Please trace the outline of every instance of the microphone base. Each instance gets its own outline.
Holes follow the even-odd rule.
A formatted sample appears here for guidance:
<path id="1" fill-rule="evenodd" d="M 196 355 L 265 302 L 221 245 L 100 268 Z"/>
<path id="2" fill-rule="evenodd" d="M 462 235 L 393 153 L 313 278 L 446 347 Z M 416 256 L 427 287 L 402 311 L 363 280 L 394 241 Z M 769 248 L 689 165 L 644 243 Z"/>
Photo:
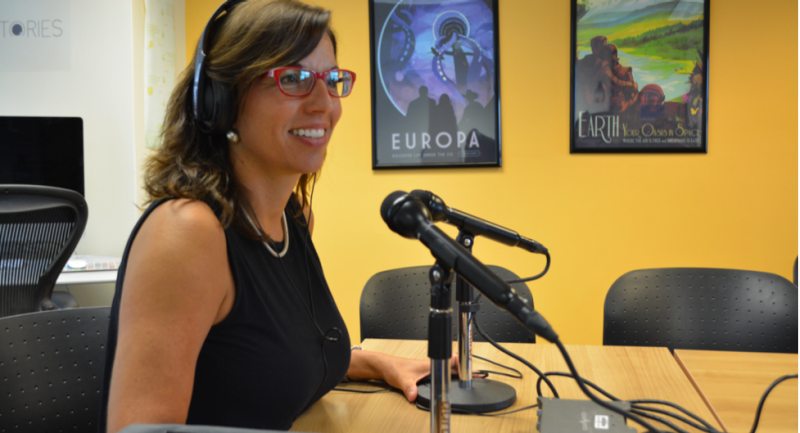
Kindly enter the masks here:
<path id="1" fill-rule="evenodd" d="M 467 389 L 459 387 L 459 380 L 452 381 L 449 391 L 449 401 L 453 411 L 464 411 L 481 413 L 497 411 L 511 406 L 516 400 L 516 392 L 513 387 L 504 383 L 492 380 L 479 378 L 472 378 L 472 387 Z M 425 408 L 430 408 L 431 383 L 418 384 L 418 396 L 416 401 Z"/>

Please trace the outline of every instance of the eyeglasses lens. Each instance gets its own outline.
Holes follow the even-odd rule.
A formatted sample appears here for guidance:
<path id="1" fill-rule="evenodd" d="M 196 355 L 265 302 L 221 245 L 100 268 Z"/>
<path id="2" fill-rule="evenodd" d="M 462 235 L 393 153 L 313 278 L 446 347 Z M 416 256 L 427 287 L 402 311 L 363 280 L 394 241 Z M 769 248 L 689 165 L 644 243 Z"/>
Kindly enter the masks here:
<path id="1" fill-rule="evenodd" d="M 332 96 L 345 97 L 349 95 L 352 89 L 352 85 L 353 81 L 350 73 L 345 71 L 336 70 L 326 72 L 325 76 L 326 84 Z"/>
<path id="2" fill-rule="evenodd" d="M 314 81 L 314 76 L 308 71 L 297 68 L 298 69 L 289 69 L 282 71 L 279 78 L 279 82 L 282 90 L 286 93 L 292 95 L 302 95 L 308 93 L 312 88 Z"/>
<path id="3" fill-rule="evenodd" d="M 287 94 L 300 96 L 310 93 L 315 82 L 315 77 L 312 72 L 299 68 L 284 69 L 280 74 L 279 81 L 281 89 Z M 353 77 L 349 72 L 338 70 L 326 71 L 324 75 L 324 80 L 329 92 L 332 96 L 343 97 L 348 96 L 352 89 Z"/>

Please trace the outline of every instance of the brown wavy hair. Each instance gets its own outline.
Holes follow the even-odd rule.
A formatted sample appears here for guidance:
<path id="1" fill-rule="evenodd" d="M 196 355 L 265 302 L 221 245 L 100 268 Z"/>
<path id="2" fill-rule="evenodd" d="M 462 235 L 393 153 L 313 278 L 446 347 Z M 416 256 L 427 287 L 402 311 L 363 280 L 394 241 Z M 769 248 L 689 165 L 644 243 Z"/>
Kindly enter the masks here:
<path id="1" fill-rule="evenodd" d="M 269 240 L 261 231 L 253 228 L 247 221 L 242 205 L 250 209 L 231 165 L 228 140 L 222 134 L 209 134 L 202 132 L 192 114 L 192 90 L 196 59 L 196 55 L 182 74 L 170 98 L 161 135 L 162 145 L 145 163 L 144 187 L 148 196 L 147 203 L 163 198 L 172 197 L 188 198 L 205 202 L 212 208 L 225 228 L 231 225 L 246 236 L 254 239 Z M 299 62 L 313 51 L 326 33 L 330 36 L 336 55 L 336 41 L 330 26 L 330 12 L 292 0 L 249 0 L 235 6 L 215 21 L 210 31 L 210 49 L 206 56 L 206 76 L 226 85 L 234 98 L 237 111 L 251 86 L 270 69 Z M 298 217 L 310 200 L 309 187 L 314 173 L 302 174 L 294 190 L 302 209 L 294 217 Z M 232 114 L 227 130 L 235 123 L 236 112 Z"/>

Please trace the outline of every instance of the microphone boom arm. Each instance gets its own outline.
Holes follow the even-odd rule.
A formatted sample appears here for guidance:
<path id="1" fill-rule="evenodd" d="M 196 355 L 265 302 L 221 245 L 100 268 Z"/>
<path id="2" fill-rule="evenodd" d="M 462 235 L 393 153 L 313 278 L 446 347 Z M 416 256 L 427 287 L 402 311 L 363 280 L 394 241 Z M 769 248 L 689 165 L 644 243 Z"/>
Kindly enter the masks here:
<path id="1" fill-rule="evenodd" d="M 462 247 L 454 242 L 444 242 L 442 238 L 447 238 L 446 234 L 431 223 L 420 228 L 417 238 L 429 249 L 436 260 L 443 266 L 449 267 L 498 307 L 507 311 L 525 327 L 540 336 L 551 342 L 558 340 L 558 336 L 544 318 L 537 312 L 529 308 L 526 301 L 519 297 L 511 287 Z"/>
<path id="2" fill-rule="evenodd" d="M 483 236 L 508 246 L 521 248 L 532 253 L 541 254 L 547 254 L 547 249 L 543 245 L 532 239 L 521 236 L 515 231 L 447 206 L 441 198 L 429 191 L 415 190 L 409 194 L 419 199 L 429 210 L 433 221 L 444 221 L 474 236 Z"/>

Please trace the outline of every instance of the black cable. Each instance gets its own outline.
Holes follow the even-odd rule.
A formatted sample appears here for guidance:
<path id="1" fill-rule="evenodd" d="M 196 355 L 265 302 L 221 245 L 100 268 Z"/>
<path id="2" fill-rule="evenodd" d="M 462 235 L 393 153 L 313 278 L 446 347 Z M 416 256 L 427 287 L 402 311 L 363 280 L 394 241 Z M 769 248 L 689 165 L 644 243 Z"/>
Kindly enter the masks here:
<path id="1" fill-rule="evenodd" d="M 540 370 L 530 363 L 519 356 L 501 346 L 490 337 L 484 333 L 479 324 L 477 318 L 478 314 L 475 314 L 473 321 L 475 328 L 482 337 L 493 346 L 500 351 L 522 363 L 535 372 L 540 377 L 544 376 Z M 551 381 L 545 377 L 544 379 L 555 397 L 558 398 L 559 396 Z"/>
<path id="2" fill-rule="evenodd" d="M 756 413 L 752 429 L 751 429 L 750 433 L 755 433 L 758 426 L 760 420 L 760 416 L 765 402 L 768 396 L 773 389 L 779 384 L 784 381 L 788 379 L 794 378 L 798 378 L 797 373 L 792 375 L 786 375 L 779 378 L 770 385 L 765 392 L 762 397 L 759 403 Z"/>
<path id="3" fill-rule="evenodd" d="M 473 370 L 473 377 L 484 378 L 488 377 L 490 374 L 494 375 L 498 375 L 518 379 L 522 379 L 522 376 L 518 375 L 509 374 L 507 373 L 489 370 Z M 474 375 L 477 373 L 477 376 Z"/>
<path id="4" fill-rule="evenodd" d="M 669 427 L 670 428 L 679 433 L 690 433 L 687 431 L 679 427 L 672 422 L 664 418 L 651 414 L 647 413 L 647 412 L 635 409 L 631 409 L 630 412 L 639 416 L 654 420 Z"/>
<path id="5" fill-rule="evenodd" d="M 704 432 L 711 433 L 717 433 L 718 431 L 712 426 L 703 420 L 698 418 L 697 419 L 704 424 L 704 427 L 690 420 L 672 412 L 666 410 L 650 407 L 633 404 L 632 403 L 631 408 L 640 411 L 644 411 L 653 412 L 669 416 L 678 420 L 694 428 Z"/>
<path id="6" fill-rule="evenodd" d="M 540 278 L 544 276 L 548 272 L 551 262 L 551 257 L 549 252 L 545 252 L 546 260 L 546 265 L 543 271 L 539 274 L 531 277 L 520 279 L 514 280 L 510 280 L 506 281 L 508 284 L 521 283 L 532 281 Z"/>
<path id="7" fill-rule="evenodd" d="M 674 403 L 666 401 L 661 400 L 647 399 L 635 399 L 629 401 L 632 405 L 643 404 L 659 404 L 668 406 L 677 409 L 687 415 L 691 417 L 704 425 L 706 429 L 715 430 L 715 427 L 709 423 L 693 413 L 682 407 Z M 650 410 L 653 408 L 641 407 L 640 409 Z M 697 427 L 695 428 L 702 429 L 701 427 Z"/>
<path id="8" fill-rule="evenodd" d="M 657 429 L 649 423 L 637 415 L 624 410 L 600 399 L 596 396 L 588 389 L 579 375 L 566 349 L 560 340 L 556 340 L 555 343 L 562 355 L 569 369 L 576 381 L 581 391 L 593 401 L 602 407 L 631 419 L 641 425 L 647 428 L 648 432 L 655 433 L 660 433 Z"/>
<path id="9" fill-rule="evenodd" d="M 651 411 L 670 416 L 683 422 L 701 431 L 712 433 L 717 431 L 713 426 L 698 416 L 678 405 L 667 401 L 657 400 L 627 400 L 631 404 L 633 408 L 644 411 Z M 636 405 L 635 403 L 658 404 L 663 404 L 675 408 L 688 415 L 700 422 L 703 426 L 695 423 L 675 413 L 659 409 Z M 620 399 L 599 387 L 599 386 L 584 378 L 580 378 L 585 384 L 599 392 L 611 401 L 621 401 Z M 574 378 L 570 373 L 560 372 L 547 372 L 544 376 L 559 376 L 563 377 Z M 541 377 L 537 381 L 537 394 L 542 397 L 541 388 Z"/>
<path id="10" fill-rule="evenodd" d="M 584 383 L 602 394 L 606 397 L 613 401 L 622 401 L 616 397 L 599 387 L 599 386 L 584 378 L 580 378 Z M 563 377 L 574 378 L 570 373 L 558 372 L 548 372 L 544 374 L 545 377 L 550 376 L 559 376 Z M 537 381 L 537 395 L 542 396 L 541 388 L 542 376 Z"/>
<path id="11" fill-rule="evenodd" d="M 516 376 L 510 374 L 485 370 L 479 370 L 479 372 L 486 372 L 505 376 L 513 378 L 522 379 L 523 377 L 522 373 L 518 370 L 514 368 L 506 366 L 497 362 L 488 359 L 474 354 L 471 357 L 476 358 L 508 370 L 516 372 L 517 374 Z"/>
<path id="12" fill-rule="evenodd" d="M 361 390 L 342 388 L 338 387 L 334 387 L 333 390 L 334 391 L 349 392 L 354 393 L 371 394 L 383 392 L 390 392 L 394 390 L 390 388 L 383 388 L 375 390 Z"/>
<path id="13" fill-rule="evenodd" d="M 319 329 L 319 326 L 316 322 L 315 317 L 315 312 L 312 293 L 311 284 L 310 269 L 308 259 L 308 240 L 310 236 L 310 220 L 312 216 L 313 198 L 316 182 L 317 175 L 315 171 L 314 176 L 314 180 L 312 184 L 312 189 L 309 201 L 309 218 L 306 222 L 306 232 L 304 242 L 304 257 L 306 268 L 309 284 L 309 294 L 312 316 L 313 320 Z"/>
<path id="14" fill-rule="evenodd" d="M 309 203 L 309 221 L 306 221 L 306 232 L 303 247 L 304 260 L 307 273 L 309 302 L 310 306 L 305 303 L 299 290 L 287 269 L 283 260 L 279 256 L 278 259 L 286 276 L 297 295 L 301 303 L 309 315 L 314 325 L 322 337 L 321 348 L 322 359 L 324 367 L 324 374 L 323 379 L 316 391 L 312 395 L 312 399 L 306 407 L 306 410 L 314 400 L 313 398 L 318 394 L 326 382 L 329 374 L 329 368 L 326 355 L 325 346 L 326 342 L 330 341 L 336 344 L 343 336 L 343 332 L 334 326 L 324 333 L 316 321 L 311 278 L 308 257 L 308 252 L 309 248 L 308 241 L 310 234 L 310 227 L 311 209 L 313 205 L 313 198 L 316 181 L 316 173 L 314 173 L 314 181 L 312 185 L 311 197 Z M 339 333 L 338 337 L 330 337 L 327 335 L 333 331 Z M 287 233 L 288 235 L 288 220 L 285 220 Z M 259 223 L 258 228 L 263 233 Z M 273 246 L 275 244 L 268 238 Z M 289 242 L 288 238 L 283 242 Z"/>
<path id="15" fill-rule="evenodd" d="M 537 408 L 538 404 L 509 411 L 498 413 L 490 413 L 492 414 L 469 411 L 471 410 L 451 408 L 451 414 L 462 414 L 483 416 L 487 417 L 491 417 L 507 415 L 526 410 Z M 429 408 L 422 406 L 418 401 L 415 402 L 417 409 L 429 412 L 430 410 Z"/>

